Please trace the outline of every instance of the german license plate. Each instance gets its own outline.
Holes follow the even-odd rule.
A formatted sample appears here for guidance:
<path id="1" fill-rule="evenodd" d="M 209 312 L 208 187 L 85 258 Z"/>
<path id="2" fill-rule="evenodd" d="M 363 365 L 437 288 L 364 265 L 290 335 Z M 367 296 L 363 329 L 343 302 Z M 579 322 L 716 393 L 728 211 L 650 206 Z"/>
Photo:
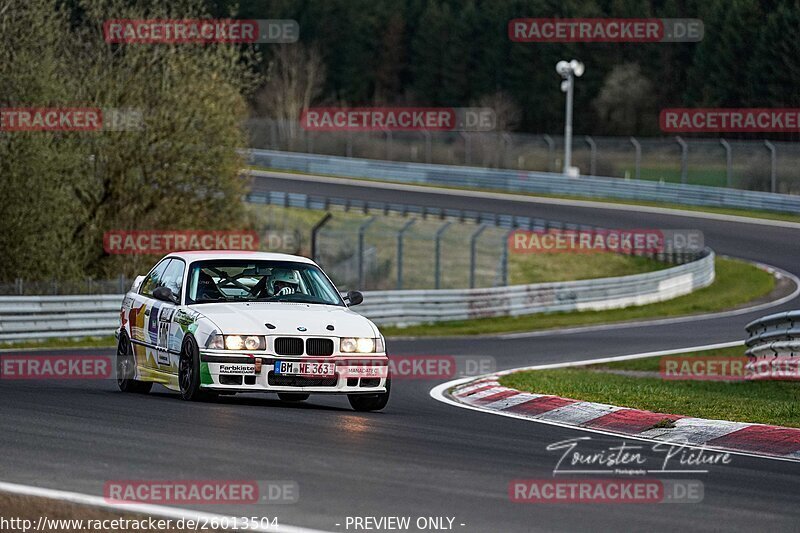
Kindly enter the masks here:
<path id="1" fill-rule="evenodd" d="M 274 374 L 295 375 L 320 376 L 334 376 L 336 365 L 330 362 L 302 362 L 280 361 L 275 361 L 274 366 Z"/>

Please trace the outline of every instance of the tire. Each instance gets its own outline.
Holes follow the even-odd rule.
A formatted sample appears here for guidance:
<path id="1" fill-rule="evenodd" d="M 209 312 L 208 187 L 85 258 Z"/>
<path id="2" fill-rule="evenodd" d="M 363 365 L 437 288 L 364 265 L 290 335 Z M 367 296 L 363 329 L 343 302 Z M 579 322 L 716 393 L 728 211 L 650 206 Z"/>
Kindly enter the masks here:
<path id="1" fill-rule="evenodd" d="M 178 377 L 181 399 L 188 401 L 199 401 L 207 399 L 213 399 L 215 394 L 201 391 L 200 382 L 200 364 L 199 351 L 196 342 L 193 337 L 188 336 L 184 342 L 179 359 Z"/>
<path id="2" fill-rule="evenodd" d="M 278 393 L 278 396 L 281 401 L 290 402 L 301 402 L 307 400 L 311 395 L 307 393 Z"/>
<path id="3" fill-rule="evenodd" d="M 350 404 L 353 409 L 360 412 L 377 411 L 384 409 L 388 402 L 390 394 L 391 384 L 391 377 L 387 377 L 386 384 L 386 392 L 372 395 L 350 394 L 348 398 Z"/>
<path id="4" fill-rule="evenodd" d="M 136 360 L 133 352 L 132 345 L 126 333 L 121 333 L 118 342 L 116 363 L 117 383 L 119 388 L 122 392 L 131 393 L 146 394 L 151 390 L 153 383 L 136 380 Z"/>

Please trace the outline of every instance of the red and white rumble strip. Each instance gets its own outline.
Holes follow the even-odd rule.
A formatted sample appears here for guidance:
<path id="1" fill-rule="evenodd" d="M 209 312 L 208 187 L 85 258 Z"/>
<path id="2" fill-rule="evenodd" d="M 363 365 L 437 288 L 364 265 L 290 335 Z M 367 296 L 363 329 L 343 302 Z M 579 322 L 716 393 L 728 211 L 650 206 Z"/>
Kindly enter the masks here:
<path id="1" fill-rule="evenodd" d="M 543 422 L 647 439 L 744 453 L 800 461 L 800 429 L 766 425 L 694 418 L 627 408 L 548 395 L 528 393 L 501 386 L 497 380 L 499 376 L 495 374 L 458 385 L 449 392 L 451 400 L 476 408 Z M 672 422 L 673 428 L 652 427 L 666 419 Z"/>

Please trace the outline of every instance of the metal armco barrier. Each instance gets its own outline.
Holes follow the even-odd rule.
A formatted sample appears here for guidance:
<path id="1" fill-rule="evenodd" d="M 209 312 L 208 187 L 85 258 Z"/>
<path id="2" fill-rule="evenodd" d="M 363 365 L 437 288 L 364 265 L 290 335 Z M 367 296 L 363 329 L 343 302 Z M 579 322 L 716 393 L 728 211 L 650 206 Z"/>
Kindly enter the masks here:
<path id="1" fill-rule="evenodd" d="M 557 173 L 536 172 L 375 160 L 263 150 L 249 150 L 250 164 L 277 170 L 287 170 L 315 174 L 394 181 L 406 183 L 461 187 L 507 191 L 615 199 L 657 201 L 688 205 L 749 209 L 800 214 L 800 195 L 790 195 L 704 186 L 602 177 L 569 178 Z"/>
<path id="2" fill-rule="evenodd" d="M 365 292 L 364 304 L 355 309 L 379 324 L 406 325 L 502 316 L 512 316 L 563 311 L 605 310 L 653 303 L 674 298 L 710 285 L 714 279 L 714 253 L 708 250 L 698 260 L 664 270 L 622 277 L 473 289 L 386 291 Z"/>
<path id="3" fill-rule="evenodd" d="M 714 279 L 714 253 L 707 249 L 700 259 L 659 271 L 621 277 L 479 289 L 384 291 L 371 291 L 364 294 L 364 304 L 353 309 L 378 323 L 404 325 L 485 317 L 508 316 L 571 310 L 600 310 L 647 304 L 675 298 L 711 284 Z M 34 296 L 0 297 L 0 341 L 111 335 L 118 326 L 123 295 L 92 295 L 88 296 Z"/>
<path id="4" fill-rule="evenodd" d="M 20 296 L 0 297 L 0 341 L 13 340 L 30 340 L 50 338 L 75 337 L 104 336 L 112 335 L 115 329 L 119 327 L 119 316 L 123 295 L 84 295 L 80 296 Z"/>
<path id="5" fill-rule="evenodd" d="M 751 379 L 788 379 L 797 380 L 800 361 L 800 311 L 796 310 L 772 314 L 749 323 L 746 327 L 749 336 L 746 341 L 748 361 L 746 368 L 747 377 Z"/>

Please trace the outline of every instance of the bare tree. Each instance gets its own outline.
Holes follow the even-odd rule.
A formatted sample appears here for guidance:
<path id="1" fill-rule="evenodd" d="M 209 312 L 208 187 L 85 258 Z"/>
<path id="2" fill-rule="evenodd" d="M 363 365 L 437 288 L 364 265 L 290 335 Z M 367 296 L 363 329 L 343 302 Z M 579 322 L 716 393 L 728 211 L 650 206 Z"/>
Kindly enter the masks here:
<path id="1" fill-rule="evenodd" d="M 283 139 L 294 140 L 297 136 L 297 124 L 303 110 L 307 109 L 321 94 L 325 83 L 326 69 L 320 53 L 316 48 L 295 43 L 277 46 L 268 64 L 266 84 L 257 92 L 255 106 L 258 114 L 278 121 L 279 136 Z"/>
<path id="2" fill-rule="evenodd" d="M 657 123 L 653 116 L 655 103 L 655 93 L 653 85 L 642 72 L 638 64 L 632 63 L 615 66 L 605 79 L 603 86 L 593 104 L 599 116 L 606 124 L 609 130 L 617 134 L 628 134 L 641 131 L 640 127 L 650 123 Z"/>

